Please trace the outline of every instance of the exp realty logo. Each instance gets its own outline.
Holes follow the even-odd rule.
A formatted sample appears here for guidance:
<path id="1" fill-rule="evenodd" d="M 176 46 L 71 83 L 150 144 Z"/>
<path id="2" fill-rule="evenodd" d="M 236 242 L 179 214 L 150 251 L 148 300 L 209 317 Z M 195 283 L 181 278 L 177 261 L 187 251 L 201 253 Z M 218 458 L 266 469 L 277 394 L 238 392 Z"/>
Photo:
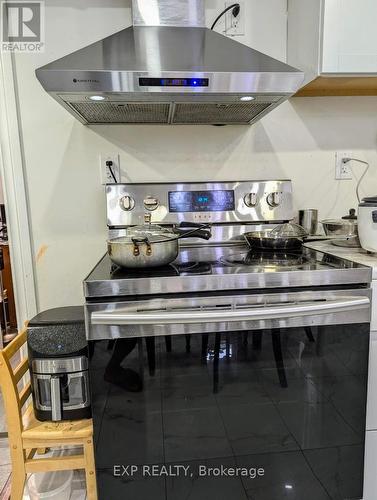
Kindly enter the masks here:
<path id="1" fill-rule="evenodd" d="M 42 52 L 44 49 L 44 1 L 15 1 L 1 1 L 1 47 L 3 51 L 20 52 Z"/>

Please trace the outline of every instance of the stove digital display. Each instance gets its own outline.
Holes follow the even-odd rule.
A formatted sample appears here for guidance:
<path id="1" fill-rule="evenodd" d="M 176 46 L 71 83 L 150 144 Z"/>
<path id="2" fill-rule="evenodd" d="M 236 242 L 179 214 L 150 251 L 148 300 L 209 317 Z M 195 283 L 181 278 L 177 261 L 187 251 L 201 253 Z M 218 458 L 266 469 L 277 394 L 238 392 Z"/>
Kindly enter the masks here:
<path id="1" fill-rule="evenodd" d="M 156 78 L 140 77 L 139 80 L 139 86 L 158 87 L 209 87 L 209 78 Z"/>
<path id="2" fill-rule="evenodd" d="M 235 204 L 234 191 L 230 190 L 216 190 L 214 191 L 179 191 L 169 192 L 169 210 L 171 213 L 186 212 L 206 212 L 227 211 L 231 211 L 235 210 Z"/>

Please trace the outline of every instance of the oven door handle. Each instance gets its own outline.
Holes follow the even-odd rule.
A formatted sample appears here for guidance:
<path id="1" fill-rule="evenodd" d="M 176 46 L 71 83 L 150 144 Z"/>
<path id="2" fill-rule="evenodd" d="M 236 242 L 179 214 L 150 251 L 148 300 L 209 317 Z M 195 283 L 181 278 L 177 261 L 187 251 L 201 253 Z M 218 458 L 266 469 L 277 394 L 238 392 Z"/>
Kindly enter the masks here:
<path id="1" fill-rule="evenodd" d="M 369 308 L 370 304 L 369 298 L 364 296 L 358 297 L 344 297 L 332 300 L 305 302 L 286 305 L 267 306 L 247 308 L 221 309 L 213 309 L 168 311 L 134 312 L 120 311 L 92 312 L 91 317 L 91 323 L 94 325 L 130 325 L 171 324 L 176 323 L 187 324 L 200 323 L 204 322 L 209 323 L 229 322 L 276 319 L 294 317 L 301 317 L 322 314 L 338 313 L 347 310 L 348 312 L 365 308 Z"/>

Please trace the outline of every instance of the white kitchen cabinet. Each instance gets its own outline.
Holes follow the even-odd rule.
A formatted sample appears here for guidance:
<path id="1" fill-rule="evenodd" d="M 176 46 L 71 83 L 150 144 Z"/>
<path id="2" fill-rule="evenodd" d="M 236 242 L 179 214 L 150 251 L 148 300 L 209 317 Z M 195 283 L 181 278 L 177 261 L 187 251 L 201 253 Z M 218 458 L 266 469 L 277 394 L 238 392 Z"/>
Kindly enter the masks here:
<path id="1" fill-rule="evenodd" d="M 366 431 L 365 455 L 364 486 L 363 500 L 377 500 L 377 431 Z"/>
<path id="2" fill-rule="evenodd" d="M 287 57 L 288 63 L 305 71 L 305 85 L 312 81 L 307 90 L 323 89 L 317 95 L 377 95 L 377 31 L 375 27 L 377 23 L 377 0 L 288 0 L 288 40 Z M 337 93 L 336 87 L 344 91 Z M 326 94 L 326 87 L 330 91 Z"/>
<path id="3" fill-rule="evenodd" d="M 377 4 L 376 0 L 325 0 L 323 8 L 323 35 L 322 58 L 322 73 L 377 73 Z"/>

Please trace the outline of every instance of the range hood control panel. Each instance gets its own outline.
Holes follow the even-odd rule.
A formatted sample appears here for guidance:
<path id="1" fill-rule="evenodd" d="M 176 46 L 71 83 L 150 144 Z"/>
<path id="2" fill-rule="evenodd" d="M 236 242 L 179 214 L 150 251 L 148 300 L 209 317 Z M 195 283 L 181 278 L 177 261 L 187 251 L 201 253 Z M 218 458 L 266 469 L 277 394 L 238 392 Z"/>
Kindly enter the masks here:
<path id="1" fill-rule="evenodd" d="M 275 222 L 291 220 L 294 216 L 292 202 L 292 187 L 290 179 L 276 181 L 257 181 L 193 183 L 143 184 L 110 184 L 106 186 L 107 208 L 107 223 L 110 228 L 121 228 L 143 223 L 146 212 L 150 214 L 152 223 L 163 224 L 178 224 L 182 221 L 195 222 L 202 222 L 218 224 L 241 222 L 249 223 L 260 222 Z"/>
<path id="2" fill-rule="evenodd" d="M 209 87 L 209 78 L 155 78 L 139 77 L 139 83 L 140 87 L 193 87 L 191 88 L 200 87 Z"/>

